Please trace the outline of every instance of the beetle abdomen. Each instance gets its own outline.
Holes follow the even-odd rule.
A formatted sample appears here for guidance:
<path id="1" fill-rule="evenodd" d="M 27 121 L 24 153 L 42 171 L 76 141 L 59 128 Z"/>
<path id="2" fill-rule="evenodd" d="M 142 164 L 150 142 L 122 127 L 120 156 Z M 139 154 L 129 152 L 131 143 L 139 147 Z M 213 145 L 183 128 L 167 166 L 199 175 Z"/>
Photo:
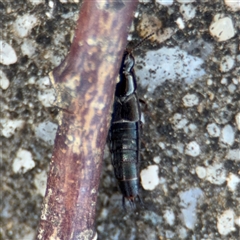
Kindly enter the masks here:
<path id="1" fill-rule="evenodd" d="M 110 139 L 111 141 L 110 145 L 112 156 L 112 164 L 114 168 L 115 176 L 119 182 L 119 186 L 122 193 L 124 197 L 133 202 L 138 195 L 139 185 L 139 179 L 138 181 L 139 173 L 139 122 L 113 122 L 111 129 Z"/>

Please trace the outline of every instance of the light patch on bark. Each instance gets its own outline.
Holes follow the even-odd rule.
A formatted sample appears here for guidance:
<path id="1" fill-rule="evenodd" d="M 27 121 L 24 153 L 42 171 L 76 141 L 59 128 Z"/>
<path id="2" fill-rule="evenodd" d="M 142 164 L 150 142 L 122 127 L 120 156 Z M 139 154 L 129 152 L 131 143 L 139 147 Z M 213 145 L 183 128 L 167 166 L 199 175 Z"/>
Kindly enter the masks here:
<path id="1" fill-rule="evenodd" d="M 41 220 L 47 220 L 48 210 L 49 204 L 49 200 L 52 194 L 52 189 L 48 189 L 44 200 L 43 205 L 41 216 Z"/>

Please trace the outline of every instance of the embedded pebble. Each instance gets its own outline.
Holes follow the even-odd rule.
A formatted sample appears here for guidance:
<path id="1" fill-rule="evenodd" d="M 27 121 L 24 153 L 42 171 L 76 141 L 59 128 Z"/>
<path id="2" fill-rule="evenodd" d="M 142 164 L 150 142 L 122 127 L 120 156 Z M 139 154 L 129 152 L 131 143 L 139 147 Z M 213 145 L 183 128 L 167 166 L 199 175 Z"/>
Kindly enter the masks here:
<path id="1" fill-rule="evenodd" d="M 238 149 L 229 149 L 228 154 L 227 152 L 226 158 L 231 160 L 240 161 L 240 148 L 236 148 Z"/>
<path id="2" fill-rule="evenodd" d="M 164 142 L 159 142 L 158 144 L 161 149 L 164 150 L 166 147 Z"/>
<path id="3" fill-rule="evenodd" d="M 234 221 L 236 225 L 238 225 L 240 228 L 240 216 L 237 217 L 236 215 L 235 220 L 236 221 Z"/>
<path id="4" fill-rule="evenodd" d="M 144 57 L 136 56 L 136 65 L 135 72 L 136 70 L 136 75 L 140 80 L 140 85 L 150 93 L 153 93 L 156 87 L 160 86 L 167 80 L 172 82 L 180 80 L 179 78 L 189 84 L 193 83 L 197 78 L 199 78 L 205 74 L 205 71 L 202 67 L 203 59 L 190 55 L 178 47 L 172 48 L 163 47 L 158 50 L 148 51 Z"/>
<path id="5" fill-rule="evenodd" d="M 240 132 L 240 112 L 238 112 L 235 117 L 235 121 L 238 129 Z"/>
<path id="6" fill-rule="evenodd" d="M 196 105 L 198 105 L 199 101 L 199 99 L 197 95 L 195 94 L 188 94 L 184 96 L 182 100 L 183 100 L 183 103 L 185 107 L 192 107 Z"/>
<path id="7" fill-rule="evenodd" d="M 233 67 L 235 63 L 234 58 L 233 60 L 232 56 L 228 55 L 226 56 L 225 56 L 221 59 L 220 66 L 220 71 L 222 72 L 226 72 L 230 71 Z"/>
<path id="8" fill-rule="evenodd" d="M 206 168 L 205 167 L 197 166 L 195 170 L 197 174 L 200 179 L 204 179 L 206 176 Z"/>
<path id="9" fill-rule="evenodd" d="M 180 142 L 176 143 L 173 147 L 175 149 L 180 153 L 183 154 L 184 152 L 184 144 Z"/>
<path id="10" fill-rule="evenodd" d="M 10 83 L 10 82 L 5 73 L 0 69 L 0 87 L 4 90 L 5 90 L 9 87 Z"/>
<path id="11" fill-rule="evenodd" d="M 164 211 L 164 215 L 163 216 L 165 220 L 170 226 L 174 225 L 175 220 L 175 216 L 174 212 L 170 209 L 168 209 Z"/>
<path id="12" fill-rule="evenodd" d="M 157 156 L 153 158 L 153 161 L 158 164 L 159 162 L 160 164 L 161 158 L 158 156 Z"/>
<path id="13" fill-rule="evenodd" d="M 232 173 L 229 173 L 229 174 L 226 180 L 227 180 L 227 185 L 230 191 L 234 192 L 235 191 L 237 187 L 240 182 L 240 178 L 236 175 Z"/>
<path id="14" fill-rule="evenodd" d="M 228 17 L 220 18 L 219 20 L 219 14 L 216 14 L 214 18 L 214 22 L 212 22 L 209 28 L 210 33 L 212 36 L 217 38 L 217 41 L 222 42 L 220 41 L 225 41 L 232 38 L 235 34 L 235 30 L 233 24 L 232 19 Z"/>
<path id="15" fill-rule="evenodd" d="M 207 174 L 206 179 L 213 184 L 219 185 L 223 184 L 226 180 L 226 171 L 223 165 L 223 163 L 214 163 L 213 165 L 209 165 L 207 168 Z"/>
<path id="16" fill-rule="evenodd" d="M 200 155 L 201 151 L 200 147 L 196 141 L 191 141 L 193 142 L 188 143 L 185 149 L 185 154 L 190 156 L 195 157 Z"/>
<path id="17" fill-rule="evenodd" d="M 21 129 L 24 125 L 24 120 L 18 120 L 4 119 L 0 119 L 0 122 L 2 126 L 2 135 L 7 138 L 9 138 L 15 133 L 16 129 Z"/>
<path id="18" fill-rule="evenodd" d="M 221 84 L 226 85 L 228 83 L 227 78 L 225 78 L 225 77 L 221 79 Z"/>
<path id="19" fill-rule="evenodd" d="M 180 7 L 180 11 L 183 16 L 184 20 L 187 21 L 188 21 L 194 18 L 196 14 L 196 7 L 195 7 L 191 4 L 182 4 Z"/>
<path id="20" fill-rule="evenodd" d="M 233 145 L 235 139 L 233 138 L 235 138 L 235 134 L 234 130 L 231 125 L 225 125 L 221 132 L 221 134 L 219 140 L 222 143 L 227 145 L 231 145 L 229 146 Z"/>
<path id="21" fill-rule="evenodd" d="M 234 93 L 237 88 L 235 84 L 231 83 L 233 84 L 231 84 L 228 86 L 228 90 L 230 93 Z"/>
<path id="22" fill-rule="evenodd" d="M 220 129 L 217 124 L 213 123 L 207 125 L 207 130 L 210 136 L 213 137 L 219 137 L 220 135 Z"/>
<path id="23" fill-rule="evenodd" d="M 212 79 L 208 79 L 207 82 L 207 83 L 210 87 L 213 83 Z"/>
<path id="24" fill-rule="evenodd" d="M 28 57 L 32 57 L 34 54 L 36 50 L 36 48 L 35 44 L 32 40 L 28 39 L 24 39 L 23 44 L 22 42 L 21 48 L 23 55 L 27 55 Z"/>
<path id="25" fill-rule="evenodd" d="M 47 174 L 45 170 L 43 170 L 43 171 L 37 174 L 35 174 L 34 181 L 34 183 L 39 194 L 43 197 L 45 196 L 46 189 L 47 183 Z"/>
<path id="26" fill-rule="evenodd" d="M 172 121 L 173 124 L 175 128 L 180 129 L 184 128 L 188 122 L 189 121 L 185 118 L 184 118 L 182 114 L 176 113 L 175 113 L 171 121 Z"/>
<path id="27" fill-rule="evenodd" d="M 201 203 L 204 197 L 203 192 L 200 188 L 192 188 L 184 192 L 180 192 L 179 194 L 180 200 L 180 204 L 181 212 L 180 216 L 179 216 L 183 223 L 188 229 L 192 229 L 193 230 L 197 221 L 197 210 L 196 207 L 198 206 L 196 205 Z"/>
<path id="28" fill-rule="evenodd" d="M 13 64 L 17 62 L 17 56 L 15 50 L 6 42 L 2 40 L 0 40 L 0 63 L 2 63 L 4 65 L 8 65 Z"/>
<path id="29" fill-rule="evenodd" d="M 160 216 L 155 212 L 146 210 L 143 212 L 142 219 L 148 222 L 151 222 L 153 225 L 160 224 L 164 221 L 162 221 L 162 216 Z"/>
<path id="30" fill-rule="evenodd" d="M 159 169 L 158 165 L 151 165 L 146 168 L 142 170 L 140 174 L 142 187 L 146 190 L 152 190 L 156 188 L 159 183 L 159 176 L 158 178 Z"/>
<path id="31" fill-rule="evenodd" d="M 226 235 L 230 233 L 230 232 L 235 230 L 234 225 L 234 211 L 231 209 L 227 209 L 229 210 L 225 210 L 220 216 L 218 216 L 217 220 L 217 224 L 218 232 L 222 235 Z"/>
<path id="32" fill-rule="evenodd" d="M 24 225 L 21 225 L 21 230 L 23 233 L 21 240 L 30 240 L 35 239 L 35 233 L 36 235 L 35 229 L 32 228 L 26 224 L 22 224 Z"/>
<path id="33" fill-rule="evenodd" d="M 169 1 L 163 0 L 156 0 L 156 2 L 164 6 L 168 6 L 172 5 L 174 1 L 172 0 L 167 0 Z"/>
<path id="34" fill-rule="evenodd" d="M 22 16 L 18 16 L 14 24 L 13 23 L 13 28 L 16 35 L 17 36 L 21 38 L 27 37 L 33 27 L 37 25 L 38 21 L 36 17 L 34 15 L 26 14 Z"/>
<path id="35" fill-rule="evenodd" d="M 40 123 L 39 124 L 35 126 L 35 133 L 36 137 L 40 138 L 41 139 L 51 145 L 53 145 L 57 130 L 58 126 L 58 125 L 49 121 L 44 122 Z"/>
<path id="36" fill-rule="evenodd" d="M 226 5 L 229 7 L 230 7 L 231 10 L 235 12 L 235 11 L 239 11 L 240 9 L 240 0 L 224 0 Z"/>
<path id="37" fill-rule="evenodd" d="M 38 92 L 38 98 L 45 107 L 51 107 L 53 104 L 56 98 L 56 97 L 55 93 L 56 94 L 54 89 L 47 89 L 39 91 Z"/>
<path id="38" fill-rule="evenodd" d="M 50 80 L 48 76 L 44 76 L 46 77 L 43 77 L 36 81 L 36 85 L 38 86 L 38 89 L 46 89 L 50 87 L 51 85 L 51 84 Z"/>
<path id="39" fill-rule="evenodd" d="M 51 1 L 48 2 L 49 7 L 52 8 L 54 7 L 54 1 L 49 0 Z"/>
<path id="40" fill-rule="evenodd" d="M 194 124 L 193 123 L 189 124 L 189 125 L 184 127 L 184 132 L 189 135 L 193 135 L 197 129 L 197 126 Z"/>
<path id="41" fill-rule="evenodd" d="M 14 173 L 25 173 L 35 167 L 35 162 L 33 161 L 31 152 L 28 151 L 20 148 L 17 153 L 16 156 L 16 157 L 13 161 L 12 168 Z"/>
<path id="42" fill-rule="evenodd" d="M 179 227 L 178 232 L 178 237 L 181 239 L 186 239 L 188 235 L 188 233 L 187 229 L 183 227 Z"/>
<path id="43" fill-rule="evenodd" d="M 46 0 L 27 0 L 30 2 L 34 5 L 37 5 L 43 3 L 44 5 L 45 1 Z"/>
<path id="44" fill-rule="evenodd" d="M 177 2 L 182 3 L 191 3 L 197 1 L 195 0 L 177 0 Z"/>
<path id="45" fill-rule="evenodd" d="M 232 80 L 233 84 L 238 85 L 239 82 L 240 80 L 240 76 L 239 79 L 239 81 L 238 80 L 237 78 L 232 78 Z"/>
<path id="46" fill-rule="evenodd" d="M 183 19 L 180 17 L 178 17 L 176 21 L 176 25 L 177 24 L 179 29 L 184 29 L 185 27 L 185 25 Z"/>

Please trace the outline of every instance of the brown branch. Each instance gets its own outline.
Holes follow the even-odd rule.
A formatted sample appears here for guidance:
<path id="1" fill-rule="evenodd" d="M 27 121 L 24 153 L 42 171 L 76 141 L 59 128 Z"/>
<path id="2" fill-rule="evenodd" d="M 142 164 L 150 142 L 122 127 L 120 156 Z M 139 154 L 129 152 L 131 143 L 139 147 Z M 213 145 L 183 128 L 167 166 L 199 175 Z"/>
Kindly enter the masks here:
<path id="1" fill-rule="evenodd" d="M 104 148 L 108 131 L 110 119 L 117 74 L 126 42 L 127 31 L 132 19 L 133 14 L 138 1 L 110 0 L 86 0 L 82 3 L 74 39 L 67 57 L 50 75 L 51 80 L 57 92 L 57 103 L 62 108 L 61 115 L 48 177 L 47 188 L 37 235 L 37 239 L 57 239 L 61 240 L 78 239 L 96 239 L 96 234 L 94 226 L 97 195 Z"/>

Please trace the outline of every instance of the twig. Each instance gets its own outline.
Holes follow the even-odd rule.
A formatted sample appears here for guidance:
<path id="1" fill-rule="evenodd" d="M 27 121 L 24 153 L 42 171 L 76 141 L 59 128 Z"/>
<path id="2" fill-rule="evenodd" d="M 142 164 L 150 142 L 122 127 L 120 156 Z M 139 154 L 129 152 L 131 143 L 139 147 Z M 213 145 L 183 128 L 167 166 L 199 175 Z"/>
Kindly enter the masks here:
<path id="1" fill-rule="evenodd" d="M 47 188 L 37 235 L 37 239 L 57 239 L 61 240 L 78 239 L 96 239 L 96 234 L 94 226 L 97 195 L 102 162 L 103 152 L 110 122 L 115 86 L 123 51 L 126 45 L 127 33 L 138 1 L 104 0 L 86 0 L 82 3 L 74 39 L 67 57 L 50 75 L 51 81 L 58 93 L 57 101 L 60 107 L 68 111 L 60 111 L 61 115 L 48 177 Z"/>

